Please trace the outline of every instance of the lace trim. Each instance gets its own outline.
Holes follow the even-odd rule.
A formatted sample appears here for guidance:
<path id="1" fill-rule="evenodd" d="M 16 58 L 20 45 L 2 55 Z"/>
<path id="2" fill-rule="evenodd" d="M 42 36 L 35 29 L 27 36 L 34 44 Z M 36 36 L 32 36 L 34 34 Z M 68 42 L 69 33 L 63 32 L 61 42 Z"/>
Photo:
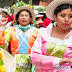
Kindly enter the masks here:
<path id="1" fill-rule="evenodd" d="M 40 33 L 43 39 L 45 39 L 45 40 L 55 44 L 58 45 L 64 45 L 62 44 L 67 45 L 68 43 L 68 39 L 61 40 L 61 39 L 56 38 L 49 36 L 48 35 L 46 31 L 47 30 L 41 30 L 41 33 Z"/>
<path id="2" fill-rule="evenodd" d="M 50 42 L 55 44 L 58 45 L 64 45 L 62 44 L 67 45 L 68 43 L 68 39 L 65 39 L 63 40 L 51 37 L 49 37 Z"/>

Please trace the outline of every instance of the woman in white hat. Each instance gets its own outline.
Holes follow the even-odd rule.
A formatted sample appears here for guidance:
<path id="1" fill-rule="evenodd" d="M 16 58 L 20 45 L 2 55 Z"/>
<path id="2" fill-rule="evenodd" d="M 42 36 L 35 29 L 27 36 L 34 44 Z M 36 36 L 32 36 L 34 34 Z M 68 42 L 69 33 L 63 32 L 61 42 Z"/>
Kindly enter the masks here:
<path id="1" fill-rule="evenodd" d="M 48 6 L 46 10 L 46 13 L 47 17 L 51 19 L 57 21 L 54 23 L 54 27 L 52 28 L 50 28 L 42 29 L 34 44 L 32 49 L 31 56 L 32 61 L 38 69 L 37 72 L 68 72 L 66 71 L 72 72 L 71 65 L 72 67 L 72 33 L 71 29 L 72 25 L 71 27 L 72 21 L 72 0 L 55 0 L 51 2 Z"/>

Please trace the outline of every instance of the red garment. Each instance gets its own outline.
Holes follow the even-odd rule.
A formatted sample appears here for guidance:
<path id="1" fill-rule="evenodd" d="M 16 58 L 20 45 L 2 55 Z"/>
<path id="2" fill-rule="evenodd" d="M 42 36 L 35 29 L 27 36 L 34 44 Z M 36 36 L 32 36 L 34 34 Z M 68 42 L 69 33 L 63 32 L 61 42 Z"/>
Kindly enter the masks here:
<path id="1" fill-rule="evenodd" d="M 11 15 L 10 17 L 8 16 L 8 22 L 10 22 L 10 21 L 14 21 L 14 15 Z M 11 19 L 12 18 L 12 20 Z M 10 17 L 11 17 L 11 18 Z"/>
<path id="2" fill-rule="evenodd" d="M 41 22 L 39 25 L 39 27 L 45 27 L 46 28 L 51 22 L 52 21 L 48 18 L 45 18 L 42 24 Z"/>

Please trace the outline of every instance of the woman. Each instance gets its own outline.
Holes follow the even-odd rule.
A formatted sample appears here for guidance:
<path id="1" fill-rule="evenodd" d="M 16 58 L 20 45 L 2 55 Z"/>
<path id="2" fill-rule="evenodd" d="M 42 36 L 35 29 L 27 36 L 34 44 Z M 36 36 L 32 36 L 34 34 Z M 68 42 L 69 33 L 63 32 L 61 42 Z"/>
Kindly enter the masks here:
<path id="1" fill-rule="evenodd" d="M 14 25 L 15 29 L 17 33 L 16 35 L 19 40 L 19 43 L 17 44 L 13 42 L 15 42 L 14 39 L 12 43 L 16 45 L 18 45 L 17 49 L 13 48 L 14 47 L 14 45 L 11 49 L 12 54 L 15 54 L 17 55 L 15 55 L 16 59 L 15 57 L 17 65 L 18 66 L 16 70 L 17 72 L 19 70 L 20 71 L 21 67 L 23 71 L 26 72 L 26 71 L 31 72 L 31 64 L 29 63 L 30 59 L 30 55 L 29 54 L 31 53 L 31 49 L 36 38 L 38 36 L 39 30 L 34 27 L 33 28 L 33 23 L 35 19 L 35 14 L 33 10 L 29 7 L 24 6 L 20 6 L 22 7 L 18 7 L 15 11 L 14 14 L 15 20 L 17 24 L 18 25 Z M 20 68 L 18 68 L 19 66 Z M 19 53 L 17 54 L 16 53 Z"/>
<path id="2" fill-rule="evenodd" d="M 23 7 L 19 7 L 15 10 L 14 15 L 16 23 L 19 23 L 14 25 L 16 27 L 10 27 L 6 29 L 0 30 L 0 35 L 1 37 L 0 38 L 1 42 L 0 40 L 0 45 L 4 46 L 2 45 L 6 46 L 6 47 L 8 51 L 8 47 L 10 41 L 10 45 L 9 49 L 10 47 L 9 52 L 10 50 L 12 55 L 17 54 L 21 54 L 19 53 L 24 54 L 24 53 L 28 54 L 29 53 L 30 55 L 31 49 L 31 48 L 39 32 L 39 30 L 37 28 L 33 27 L 33 23 L 35 19 L 35 15 L 33 10 L 32 9 L 28 7 L 22 6 Z M 7 19 L 4 20 L 4 18 L 1 22 L 2 25 L 5 25 L 7 23 Z M 24 47 L 26 50 L 24 52 L 23 45 L 26 45 Z M 7 42 L 8 44 L 6 44 Z"/>
<path id="3" fill-rule="evenodd" d="M 6 23 L 5 28 L 7 28 L 13 25 L 14 21 L 14 19 L 13 15 L 11 15 L 9 11 L 6 9 L 1 9 L 2 14 L 2 18 L 0 19 L 5 18 L 7 18 L 7 25 Z"/>
<path id="4" fill-rule="evenodd" d="M 37 28 L 33 27 L 33 23 L 35 19 L 35 15 L 33 10 L 29 7 L 24 6 L 20 6 L 22 7 L 19 7 L 15 10 L 14 15 L 15 20 L 17 24 L 14 25 L 14 27 L 10 27 L 6 29 L 0 30 L 0 47 L 1 47 L 7 50 L 13 55 L 15 55 L 16 62 L 17 66 L 19 66 L 16 70 L 16 71 L 20 71 L 21 70 L 25 72 L 27 71 L 30 72 L 31 70 L 31 63 L 29 63 L 30 59 L 30 55 L 29 54 L 31 53 L 31 49 L 33 45 L 35 40 L 37 37 L 39 33 L 39 30 Z M 2 23 L 3 26 L 4 24 L 3 25 L 4 22 L 0 22 Z M 5 22 L 6 23 L 6 20 Z"/>
<path id="5" fill-rule="evenodd" d="M 10 12 L 9 13 L 7 9 L 2 9 L 2 17 L 6 18 L 11 15 Z"/>
<path id="6" fill-rule="evenodd" d="M 65 72 L 67 71 L 72 72 L 71 66 L 72 64 L 72 38 L 71 40 L 72 36 L 71 26 L 72 22 L 72 0 L 55 0 L 51 2 L 48 6 L 46 10 L 46 13 L 47 17 L 51 19 L 57 21 L 54 23 L 54 27 L 52 28 L 50 28 L 42 29 L 39 35 L 34 44 L 32 49 L 31 56 L 32 61 L 37 68 L 38 68 L 37 72 Z"/>
<path id="7" fill-rule="evenodd" d="M 33 27 L 33 23 L 35 19 L 35 14 L 34 14 L 34 11 L 30 7 L 22 6 L 17 8 L 18 8 L 15 10 L 15 12 L 14 12 L 14 17 L 17 24 L 13 26 L 15 26 L 15 29 L 18 34 L 18 38 L 19 38 L 19 45 L 20 45 L 20 47 L 18 47 L 19 48 L 19 50 L 17 50 L 17 53 L 23 53 L 23 50 L 21 48 L 22 48 L 20 44 L 25 44 L 26 43 L 26 45 L 25 45 L 26 47 L 25 48 L 26 48 L 26 50 L 28 50 L 27 52 L 25 51 L 25 53 L 29 53 L 30 54 L 31 51 L 31 48 L 39 32 L 39 30 L 37 28 Z M 20 43 L 20 42 L 22 42 L 22 43 Z M 23 40 L 23 41 L 20 40 Z M 24 42 L 26 42 L 24 43 Z M 26 41 L 25 41 L 26 40 Z M 23 42 L 24 41 L 24 42 Z M 14 49 L 15 50 L 15 49 Z M 14 52 L 15 53 L 15 52 Z"/>

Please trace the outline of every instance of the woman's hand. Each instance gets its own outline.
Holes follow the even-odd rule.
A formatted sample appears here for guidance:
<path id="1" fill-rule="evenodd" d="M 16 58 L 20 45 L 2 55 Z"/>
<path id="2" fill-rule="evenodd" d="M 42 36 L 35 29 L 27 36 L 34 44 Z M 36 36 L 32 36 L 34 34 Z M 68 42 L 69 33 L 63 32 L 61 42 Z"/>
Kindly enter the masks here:
<path id="1" fill-rule="evenodd" d="M 62 65 L 66 63 L 68 63 L 72 64 L 72 59 L 70 58 L 63 58 L 61 59 L 59 64 Z"/>
<path id="2" fill-rule="evenodd" d="M 1 21 L 1 26 L 5 26 L 7 24 L 8 20 L 8 18 L 2 18 Z"/>

